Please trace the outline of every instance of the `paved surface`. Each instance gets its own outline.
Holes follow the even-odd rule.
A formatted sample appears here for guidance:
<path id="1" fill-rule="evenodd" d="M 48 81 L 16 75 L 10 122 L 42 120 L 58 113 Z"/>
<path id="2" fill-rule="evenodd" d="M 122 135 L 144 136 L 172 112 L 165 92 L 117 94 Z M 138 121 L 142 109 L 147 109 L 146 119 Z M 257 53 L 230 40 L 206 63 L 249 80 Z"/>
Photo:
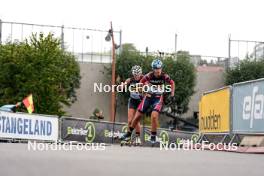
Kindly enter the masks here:
<path id="1" fill-rule="evenodd" d="M 0 143 L 0 175 L 3 176 L 43 176 L 47 176 L 54 175 L 58 176 L 79 175 L 92 175 L 107 176 L 118 175 L 132 176 L 149 175 L 154 176 L 158 175 L 166 176 L 171 175 L 178 176 L 191 175 L 195 176 L 203 174 L 203 175 L 224 176 L 230 175 L 235 176 L 259 176 L 264 174 L 264 155 L 250 154 L 243 154 L 226 152 L 208 151 L 160 151 L 159 148 L 133 147 L 107 146 L 104 151 L 54 151 L 50 150 L 46 151 L 28 151 L 28 144 L 22 144 Z"/>

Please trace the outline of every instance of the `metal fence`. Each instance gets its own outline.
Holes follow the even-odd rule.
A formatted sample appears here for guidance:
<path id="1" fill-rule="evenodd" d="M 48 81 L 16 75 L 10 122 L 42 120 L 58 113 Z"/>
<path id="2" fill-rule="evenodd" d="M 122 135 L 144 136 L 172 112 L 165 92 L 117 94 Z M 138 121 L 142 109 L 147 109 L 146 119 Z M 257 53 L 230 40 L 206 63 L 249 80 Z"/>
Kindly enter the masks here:
<path id="1" fill-rule="evenodd" d="M 228 58 L 220 56 L 214 56 L 198 55 L 191 55 L 191 59 L 193 63 L 194 62 L 196 66 L 205 64 L 211 66 L 219 66 L 224 68 L 225 69 L 229 68 L 228 67 Z"/>
<path id="2" fill-rule="evenodd" d="M 219 66 L 225 68 L 223 69 L 227 69 L 228 65 L 228 57 L 216 56 L 198 55 L 190 54 L 190 60 L 192 64 L 193 62 L 194 66 L 196 66 L 205 65 L 203 64 L 210 66 Z M 185 53 L 177 53 L 177 55 L 175 55 L 175 53 L 162 52 L 158 51 L 150 52 L 147 51 L 143 52 L 142 51 L 138 53 L 144 56 L 148 56 L 147 55 L 151 56 L 164 58 L 167 57 L 172 57 L 176 58 Z"/>
<path id="3" fill-rule="evenodd" d="M 232 68 L 236 66 L 241 60 L 246 59 L 253 60 L 257 60 L 264 59 L 264 41 L 260 41 L 244 40 L 237 40 L 231 39 L 231 36 L 229 36 L 228 48 L 229 66 Z"/>
<path id="4" fill-rule="evenodd" d="M 205 64 L 207 65 L 216 66 L 220 66 L 226 69 L 233 68 L 242 60 L 246 59 L 253 60 L 257 60 L 264 59 L 264 41 L 242 40 L 237 40 L 231 39 L 231 36 L 229 36 L 228 45 L 228 57 L 217 56 L 195 55 L 191 54 L 191 62 L 196 66 Z M 179 54 L 178 52 L 176 57 L 175 52 L 173 53 L 159 52 L 161 51 L 153 52 L 149 52 L 148 53 L 147 48 L 145 52 L 141 52 L 141 54 L 145 55 L 160 56 L 164 57 L 167 56 L 171 56 L 176 58 Z"/>
<path id="5" fill-rule="evenodd" d="M 62 25 L 61 26 L 55 25 L 50 25 L 36 24 L 16 22 L 12 22 L 4 21 L 0 20 L 0 43 L 23 41 L 24 40 L 32 35 L 32 33 L 42 33 L 46 34 L 51 33 L 56 37 L 61 39 L 61 47 L 67 51 L 73 53 L 76 57 L 78 61 L 83 62 L 108 63 L 112 62 L 111 61 L 111 42 L 106 42 L 104 37 L 108 34 L 108 30 L 85 28 L 70 27 Z M 122 30 L 118 31 L 114 31 L 115 37 L 115 41 L 118 41 L 117 45 L 121 45 L 122 41 Z"/>

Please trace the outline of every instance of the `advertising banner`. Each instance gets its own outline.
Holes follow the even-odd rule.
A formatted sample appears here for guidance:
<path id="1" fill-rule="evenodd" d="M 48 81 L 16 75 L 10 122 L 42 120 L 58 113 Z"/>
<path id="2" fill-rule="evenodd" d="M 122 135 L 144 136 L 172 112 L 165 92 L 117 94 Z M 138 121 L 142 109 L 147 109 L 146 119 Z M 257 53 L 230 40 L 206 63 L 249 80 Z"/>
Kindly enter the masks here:
<path id="1" fill-rule="evenodd" d="M 264 115 L 263 111 L 264 105 L 264 79 L 259 79 L 261 80 L 256 80 L 248 82 L 235 84 L 233 86 L 233 93 L 232 98 L 233 104 L 232 108 L 233 124 L 233 132 L 253 133 L 264 133 Z"/>
<path id="2" fill-rule="evenodd" d="M 91 143 L 95 142 L 96 143 L 111 143 L 113 138 L 117 138 L 123 134 L 127 129 L 127 124 L 117 123 L 113 126 L 113 123 L 102 121 L 94 121 L 86 119 L 68 118 L 62 118 L 61 131 L 61 136 L 62 140 L 70 141 L 74 141 Z M 118 141 L 113 141 L 116 142 Z"/>
<path id="3" fill-rule="evenodd" d="M 198 137 L 198 134 L 194 132 L 188 132 L 178 131 L 176 130 L 172 131 L 168 129 L 164 129 L 160 128 L 157 131 L 157 135 L 158 141 L 162 141 L 161 142 L 170 144 L 171 143 L 176 143 L 176 144 L 187 140 L 192 141 L 197 141 Z M 145 142 L 149 142 L 150 141 L 150 137 L 151 131 L 150 133 L 150 128 L 146 127 L 144 131 L 145 131 L 144 136 L 144 140 Z"/>
<path id="4" fill-rule="evenodd" d="M 127 123 L 116 123 L 113 127 L 113 123 L 104 121 L 94 121 L 86 119 L 69 118 L 65 117 L 66 118 L 62 118 L 61 131 L 61 136 L 62 140 L 67 141 L 74 141 L 90 143 L 112 143 L 112 139 L 114 143 L 121 143 L 117 138 L 123 135 L 127 130 Z M 167 142 L 172 143 L 170 142 L 175 142 L 181 140 L 185 140 L 189 139 L 190 140 L 194 137 L 199 137 L 194 133 L 187 133 L 172 131 L 165 129 L 158 129 L 157 133 L 157 137 L 158 137 L 160 141 Z M 141 132 L 141 141 L 149 142 L 150 138 L 150 129 L 146 126 L 144 134 L 142 129 Z"/>
<path id="5" fill-rule="evenodd" d="M 58 125 L 59 125 L 57 117 L 40 115 L 27 114 L 23 113 L 13 113 L 2 111 L 0 111 L 0 138 L 22 139 L 42 140 L 53 141 L 57 141 L 58 139 L 58 131 L 59 133 Z"/>
<path id="6" fill-rule="evenodd" d="M 209 132 L 214 133 L 229 132 L 230 128 L 230 87 L 226 87 L 221 89 L 220 89 L 209 92 L 204 94 L 201 99 L 199 105 L 199 131 L 203 133 Z"/>

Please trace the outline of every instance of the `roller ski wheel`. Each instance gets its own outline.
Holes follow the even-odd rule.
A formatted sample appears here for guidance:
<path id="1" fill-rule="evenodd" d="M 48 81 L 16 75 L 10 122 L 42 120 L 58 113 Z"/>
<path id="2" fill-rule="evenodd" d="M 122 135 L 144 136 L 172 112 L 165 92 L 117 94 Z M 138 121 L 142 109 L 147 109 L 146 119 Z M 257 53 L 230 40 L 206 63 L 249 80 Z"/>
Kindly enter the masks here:
<path id="1" fill-rule="evenodd" d="M 131 148 L 132 142 L 131 140 L 122 140 L 120 143 L 121 148 L 123 146 L 130 146 Z"/>
<path id="2" fill-rule="evenodd" d="M 123 135 L 120 139 L 120 146 L 131 146 L 132 141 L 131 134 L 130 135 L 127 133 Z"/>
<path id="3" fill-rule="evenodd" d="M 137 147 L 141 147 L 143 145 L 140 143 L 134 143 L 133 147 L 134 146 Z"/>
<path id="4" fill-rule="evenodd" d="M 151 147 L 155 147 L 158 143 L 159 145 L 159 141 L 156 136 L 155 137 L 151 137 L 150 142 L 151 143 Z"/>
<path id="5" fill-rule="evenodd" d="M 155 147 L 155 145 L 159 142 L 155 141 L 151 141 L 151 147 Z"/>

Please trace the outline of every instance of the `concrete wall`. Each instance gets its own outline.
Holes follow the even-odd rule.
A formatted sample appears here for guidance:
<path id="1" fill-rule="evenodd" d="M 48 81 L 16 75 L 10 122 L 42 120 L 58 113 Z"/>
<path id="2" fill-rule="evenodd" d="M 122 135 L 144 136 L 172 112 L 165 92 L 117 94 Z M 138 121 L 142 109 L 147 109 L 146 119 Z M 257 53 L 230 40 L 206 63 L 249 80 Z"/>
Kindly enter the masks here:
<path id="1" fill-rule="evenodd" d="M 110 67 L 110 64 L 105 64 L 89 63 L 80 63 L 81 73 L 82 78 L 81 81 L 81 87 L 77 91 L 77 96 L 78 100 L 70 107 L 65 107 L 66 112 L 70 115 L 74 117 L 78 117 L 89 118 L 93 111 L 96 107 L 102 110 L 105 117 L 105 120 L 109 120 L 110 108 L 110 103 L 111 93 L 94 93 L 93 88 L 94 83 L 101 83 L 105 85 L 107 84 L 110 85 L 111 83 L 110 76 L 108 79 L 104 71 L 104 66 Z M 191 117 L 194 111 L 198 111 L 198 103 L 203 92 L 210 90 L 219 88 L 224 86 L 224 81 L 223 77 L 224 71 L 221 67 L 197 67 L 197 84 L 195 88 L 196 93 L 192 97 L 189 105 L 189 109 L 188 113 L 184 114 L 183 117 Z M 127 108 L 125 105 L 121 105 L 119 101 L 117 103 L 117 108 L 116 121 L 125 122 L 127 121 Z"/>
<path id="2" fill-rule="evenodd" d="M 195 88 L 195 93 L 191 98 L 189 105 L 189 111 L 182 116 L 185 117 L 189 117 L 193 116 L 193 112 L 198 112 L 199 109 L 198 104 L 203 93 L 207 91 L 220 88 L 224 86 L 224 70 L 222 67 L 212 66 L 199 66 L 198 65 L 196 75 L 197 73 L 197 80 Z"/>
<path id="3" fill-rule="evenodd" d="M 95 82 L 99 83 L 101 82 L 104 84 L 109 84 L 111 83 L 102 72 L 104 71 L 104 66 L 110 66 L 110 64 L 105 64 L 89 63 L 85 62 L 87 63 L 80 63 L 81 76 L 81 78 L 82 76 L 80 89 L 77 90 L 77 101 L 70 107 L 65 107 L 66 112 L 71 116 L 78 117 L 89 118 L 95 108 L 97 108 L 101 109 L 106 117 L 106 120 L 108 120 L 108 117 L 110 105 L 110 93 L 94 93 L 93 87 Z"/>
<path id="4" fill-rule="evenodd" d="M 77 92 L 77 101 L 70 107 L 66 107 L 64 108 L 67 113 L 67 115 L 75 117 L 88 118 L 91 116 L 95 108 L 98 108 L 102 110 L 106 120 L 110 120 L 109 113 L 110 115 L 110 109 L 111 93 L 100 92 L 94 92 L 94 83 L 101 83 L 104 85 L 111 85 L 111 77 L 108 78 L 105 72 L 104 67 L 110 67 L 110 64 L 104 64 L 84 62 L 80 62 L 81 77 L 82 77 L 81 81 L 81 85 Z M 118 105 L 116 117 L 116 121 L 126 121 L 127 117 L 127 110 L 126 106 Z"/>

